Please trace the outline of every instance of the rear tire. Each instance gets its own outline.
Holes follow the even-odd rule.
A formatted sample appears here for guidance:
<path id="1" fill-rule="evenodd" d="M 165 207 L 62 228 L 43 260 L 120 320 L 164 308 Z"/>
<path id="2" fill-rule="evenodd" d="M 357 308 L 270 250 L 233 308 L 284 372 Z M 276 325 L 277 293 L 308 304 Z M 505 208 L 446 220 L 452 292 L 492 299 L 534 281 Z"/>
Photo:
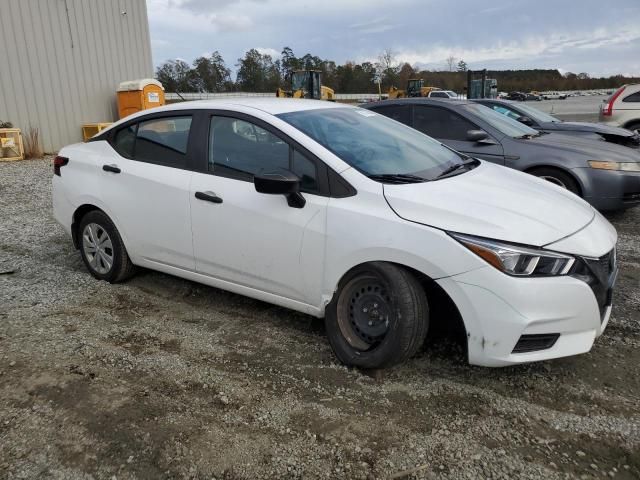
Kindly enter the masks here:
<path id="1" fill-rule="evenodd" d="M 415 354 L 424 343 L 429 325 L 429 310 L 426 295 L 421 285 L 414 275 L 405 269 L 385 262 L 373 262 L 356 268 L 342 280 L 332 301 L 327 307 L 325 323 L 329 341 L 334 352 L 340 361 L 346 365 L 370 369 L 388 367 L 402 362 Z"/>
<path id="2" fill-rule="evenodd" d="M 570 175 L 558 169 L 550 167 L 542 167 L 527 172 L 539 178 L 549 181 L 549 182 L 566 189 L 579 196 L 581 195 L 580 189 L 575 179 Z"/>
<path id="3" fill-rule="evenodd" d="M 130 260 L 123 242 L 117 229 L 111 220 L 103 211 L 93 210 L 84 215 L 78 227 L 79 246 L 82 258 L 91 275 L 98 279 L 114 283 L 120 282 L 132 276 L 135 272 L 135 267 Z"/>

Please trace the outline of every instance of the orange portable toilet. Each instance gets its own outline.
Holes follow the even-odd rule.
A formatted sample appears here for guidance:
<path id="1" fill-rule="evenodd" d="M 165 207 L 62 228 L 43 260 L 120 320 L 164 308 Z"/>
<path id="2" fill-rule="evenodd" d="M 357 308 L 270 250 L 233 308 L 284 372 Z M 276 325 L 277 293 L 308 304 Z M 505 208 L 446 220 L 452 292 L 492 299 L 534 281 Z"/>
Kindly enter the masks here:
<path id="1" fill-rule="evenodd" d="M 117 94 L 119 117 L 121 119 L 127 116 L 142 110 L 165 105 L 165 98 L 164 89 L 161 83 L 154 79 L 140 79 L 129 81 L 121 82 L 118 87 Z"/>

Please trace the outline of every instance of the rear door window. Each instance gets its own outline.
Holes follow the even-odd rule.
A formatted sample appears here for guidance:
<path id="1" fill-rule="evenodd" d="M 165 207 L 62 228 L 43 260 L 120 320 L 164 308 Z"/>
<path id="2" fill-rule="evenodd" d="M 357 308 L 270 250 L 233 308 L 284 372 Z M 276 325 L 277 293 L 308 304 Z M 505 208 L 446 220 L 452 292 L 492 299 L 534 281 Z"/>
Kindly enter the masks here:
<path id="1" fill-rule="evenodd" d="M 121 129 L 117 131 L 114 137 L 113 144 L 114 149 L 122 156 L 128 158 L 133 158 L 134 149 L 136 136 L 137 124 L 133 124 Z"/>
<path id="2" fill-rule="evenodd" d="M 640 91 L 635 93 L 634 93 L 626 97 L 621 101 L 626 103 L 629 102 L 640 102 Z"/>
<path id="3" fill-rule="evenodd" d="M 175 167 L 184 167 L 186 162 L 186 156 L 190 129 L 192 120 L 191 116 L 181 116 L 177 117 L 166 117 L 140 122 L 138 126 L 133 159 L 141 161 L 160 164 Z"/>

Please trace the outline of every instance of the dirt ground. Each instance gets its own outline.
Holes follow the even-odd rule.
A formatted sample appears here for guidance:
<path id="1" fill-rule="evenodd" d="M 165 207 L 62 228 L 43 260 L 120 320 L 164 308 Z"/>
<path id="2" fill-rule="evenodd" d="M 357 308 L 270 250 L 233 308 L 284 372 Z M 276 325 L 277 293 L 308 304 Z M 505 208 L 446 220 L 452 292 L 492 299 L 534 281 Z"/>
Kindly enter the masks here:
<path id="1" fill-rule="evenodd" d="M 70 240 L 52 218 L 50 199 L 51 159 L 0 164 L 0 479 L 58 478 L 62 479 L 211 478 L 223 479 L 300 478 L 493 478 L 640 478 L 640 208 L 609 216 L 619 232 L 620 275 L 611 324 L 590 353 L 571 358 L 511 368 L 491 369 L 467 366 L 461 345 L 446 337 L 430 342 L 414 360 L 375 376 L 337 365 L 319 320 L 261 302 L 146 270 L 124 284 L 112 285 L 94 280 L 86 271 Z"/>

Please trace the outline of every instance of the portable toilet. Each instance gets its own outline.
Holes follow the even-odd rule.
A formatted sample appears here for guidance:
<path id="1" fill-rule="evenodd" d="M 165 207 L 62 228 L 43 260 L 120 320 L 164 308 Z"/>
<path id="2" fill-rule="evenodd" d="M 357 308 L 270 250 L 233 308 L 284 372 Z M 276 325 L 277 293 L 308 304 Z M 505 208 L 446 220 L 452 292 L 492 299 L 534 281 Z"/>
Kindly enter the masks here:
<path id="1" fill-rule="evenodd" d="M 120 119 L 137 112 L 143 110 L 164 105 L 165 101 L 164 89 L 161 83 L 154 79 L 140 79 L 138 80 L 125 81 L 120 83 L 117 92 L 118 110 Z"/>

